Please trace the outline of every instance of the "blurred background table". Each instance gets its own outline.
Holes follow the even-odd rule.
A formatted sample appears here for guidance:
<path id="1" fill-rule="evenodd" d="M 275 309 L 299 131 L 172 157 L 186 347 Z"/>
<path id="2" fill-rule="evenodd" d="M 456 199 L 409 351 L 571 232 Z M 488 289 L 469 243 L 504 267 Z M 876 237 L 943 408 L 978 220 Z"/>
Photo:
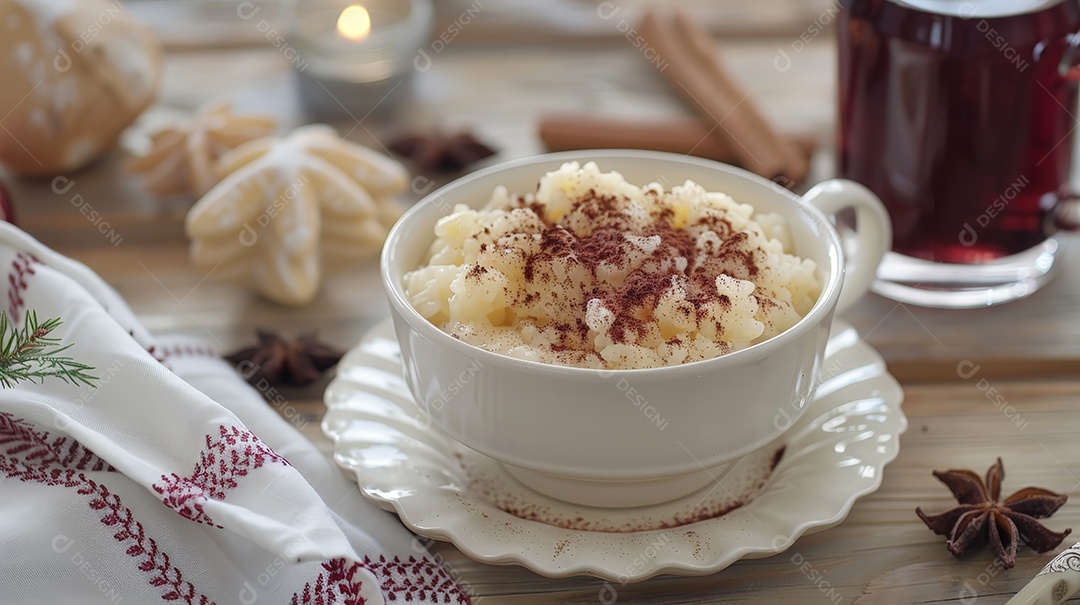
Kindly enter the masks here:
<path id="1" fill-rule="evenodd" d="M 912 307 L 869 295 L 848 316 L 905 387 L 910 427 L 879 491 L 859 501 L 840 527 L 800 539 L 789 552 L 761 560 L 740 562 L 721 572 L 700 578 L 663 577 L 616 588 L 619 602 L 676 603 L 748 602 L 975 603 L 1004 602 L 1051 558 L 1023 548 L 1016 569 L 1000 572 L 987 552 L 956 561 L 914 515 L 915 506 L 942 511 L 952 500 L 929 471 L 944 467 L 986 469 L 998 455 L 1006 459 L 1006 493 L 1031 484 L 1071 493 L 1080 486 L 1080 331 L 1080 247 L 1072 236 L 1061 238 L 1069 253 L 1064 272 L 1052 285 L 1024 300 L 1004 306 L 956 312 Z M 539 115 L 560 112 L 601 112 L 609 116 L 674 117 L 689 113 L 618 29 L 620 19 L 633 24 L 644 0 L 606 3 L 621 10 L 616 19 L 599 17 L 597 1 L 470 3 L 458 0 L 437 3 L 441 30 L 472 6 L 482 7 L 424 73 L 416 73 L 414 94 L 404 106 L 336 124 L 349 138 L 378 148 L 404 131 L 427 127 L 468 128 L 500 151 L 488 164 L 543 152 L 536 130 Z M 325 340 L 346 349 L 388 314 L 374 260 L 327 280 L 317 302 L 300 310 L 279 307 L 231 285 L 217 282 L 188 263 L 182 218 L 191 201 L 156 201 L 119 170 L 120 153 L 70 178 L 75 184 L 59 195 L 46 182 L 20 182 L 0 173 L 14 195 L 21 226 L 50 246 L 89 265 L 117 289 L 151 331 L 197 335 L 226 352 L 252 340 L 257 326 L 272 326 L 291 336 L 316 328 Z M 786 0 L 724 1 L 687 0 L 681 3 L 707 23 L 735 77 L 779 130 L 815 136 L 823 145 L 814 161 L 814 181 L 830 176 L 835 114 L 835 48 L 828 25 L 837 7 L 830 2 Z M 168 45 L 163 96 L 131 133 L 135 139 L 172 116 L 187 114 L 211 98 L 230 97 L 239 109 L 271 111 L 289 125 L 303 123 L 289 64 L 250 23 L 214 21 L 222 30 L 162 29 Z M 546 579 L 517 566 L 491 566 L 473 562 L 447 543 L 435 548 L 479 603 L 596 603 L 605 583 L 591 578 Z M 320 386 L 287 394 L 308 421 L 304 434 L 326 449 L 330 445 L 317 426 L 323 411 Z M 129 7 L 168 26 L 170 10 L 186 10 L 180 2 L 145 0 Z M 1080 502 L 1067 504 L 1048 524 L 1055 529 L 1080 525 Z M 76 194 L 116 233 L 109 239 L 79 211 Z M 809 562 L 837 592 L 823 591 L 793 560 Z M 417 199 L 445 180 L 417 181 L 410 198 Z M 782 49 L 791 59 L 790 69 L 778 71 L 774 61 Z M 957 370 L 960 363 L 980 370 L 968 379 Z"/>

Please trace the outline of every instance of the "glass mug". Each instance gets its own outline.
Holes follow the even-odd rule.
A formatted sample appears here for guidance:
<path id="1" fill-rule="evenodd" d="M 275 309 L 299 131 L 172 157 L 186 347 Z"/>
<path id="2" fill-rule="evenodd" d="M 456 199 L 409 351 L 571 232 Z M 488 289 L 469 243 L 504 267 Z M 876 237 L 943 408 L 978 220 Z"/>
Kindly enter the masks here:
<path id="1" fill-rule="evenodd" d="M 928 306 L 961 308 L 995 304 L 1026 296 L 1048 282 L 1059 267 L 1061 255 L 1053 231 L 1071 225 L 1074 202 L 1068 191 L 1076 123 L 1078 71 L 1074 70 L 1080 37 L 1080 0 L 844 0 L 838 25 L 840 112 L 839 175 L 863 183 L 880 197 L 890 212 L 894 233 L 893 249 L 879 269 L 874 291 L 897 300 Z"/>

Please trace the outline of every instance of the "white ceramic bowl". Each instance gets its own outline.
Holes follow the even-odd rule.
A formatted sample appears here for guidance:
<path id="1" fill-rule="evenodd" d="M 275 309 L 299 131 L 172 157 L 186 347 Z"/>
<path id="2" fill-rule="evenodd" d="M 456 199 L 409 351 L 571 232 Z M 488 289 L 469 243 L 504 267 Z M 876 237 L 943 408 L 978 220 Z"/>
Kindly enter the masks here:
<path id="1" fill-rule="evenodd" d="M 407 383 L 423 412 L 415 421 L 422 426 L 433 423 L 466 446 L 506 464 L 514 476 L 538 490 L 561 499 L 597 506 L 634 506 L 679 497 L 703 487 L 755 449 L 782 445 L 782 435 L 811 399 L 834 312 L 851 304 L 867 291 L 879 260 L 891 244 L 888 217 L 878 198 L 856 183 L 836 180 L 820 184 L 802 198 L 747 171 L 711 161 L 665 153 L 619 150 L 596 150 L 550 154 L 502 164 L 470 174 L 428 195 L 400 219 L 387 238 L 381 258 L 381 271 L 403 357 Z M 616 170 L 638 186 L 657 180 L 669 187 L 690 179 L 713 191 L 722 191 L 762 212 L 778 212 L 788 219 L 797 255 L 816 261 L 823 287 L 819 300 L 801 321 L 778 336 L 739 351 L 709 360 L 664 368 L 608 371 L 558 366 L 516 359 L 483 350 L 450 337 L 415 311 L 404 292 L 402 275 L 421 266 L 434 239 L 433 225 L 461 202 L 476 208 L 486 203 L 497 185 L 505 185 L 511 193 L 534 191 L 541 176 L 568 161 L 596 161 L 602 171 Z M 832 213 L 854 207 L 859 227 L 848 247 L 855 252 L 846 262 L 839 235 L 823 211 Z"/>

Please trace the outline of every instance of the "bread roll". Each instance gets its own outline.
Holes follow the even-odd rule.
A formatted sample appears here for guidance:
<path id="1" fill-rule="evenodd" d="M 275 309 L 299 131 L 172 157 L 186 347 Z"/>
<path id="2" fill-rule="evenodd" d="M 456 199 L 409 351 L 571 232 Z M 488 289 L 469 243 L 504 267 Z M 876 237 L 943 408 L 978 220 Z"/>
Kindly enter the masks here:
<path id="1" fill-rule="evenodd" d="M 56 175 L 78 170 L 109 151 L 115 144 L 119 135 L 156 97 L 160 85 L 161 51 L 150 31 L 133 20 L 117 1 L 93 0 L 5 0 L 0 6 L 0 162 L 22 176 Z"/>

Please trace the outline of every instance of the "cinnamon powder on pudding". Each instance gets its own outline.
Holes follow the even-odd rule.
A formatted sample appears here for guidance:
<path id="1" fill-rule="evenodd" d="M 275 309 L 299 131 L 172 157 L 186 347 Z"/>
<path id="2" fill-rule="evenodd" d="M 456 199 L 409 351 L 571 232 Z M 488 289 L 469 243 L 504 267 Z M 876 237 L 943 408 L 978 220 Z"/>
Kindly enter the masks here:
<path id="1" fill-rule="evenodd" d="M 461 205 L 439 222 L 428 265 L 406 275 L 406 290 L 419 312 L 441 328 L 464 341 L 489 350 L 536 361 L 586 367 L 623 368 L 657 367 L 706 359 L 748 346 L 788 328 L 811 308 L 821 290 L 814 263 L 793 255 L 785 221 L 776 214 L 756 214 L 753 207 L 689 182 L 666 190 L 656 183 L 640 187 L 628 183 L 617 173 L 603 173 L 591 162 L 583 167 L 570 163 L 542 178 L 535 194 L 513 196 L 499 187 L 486 208 L 477 211 Z"/>

